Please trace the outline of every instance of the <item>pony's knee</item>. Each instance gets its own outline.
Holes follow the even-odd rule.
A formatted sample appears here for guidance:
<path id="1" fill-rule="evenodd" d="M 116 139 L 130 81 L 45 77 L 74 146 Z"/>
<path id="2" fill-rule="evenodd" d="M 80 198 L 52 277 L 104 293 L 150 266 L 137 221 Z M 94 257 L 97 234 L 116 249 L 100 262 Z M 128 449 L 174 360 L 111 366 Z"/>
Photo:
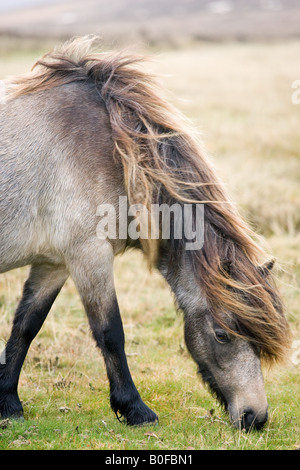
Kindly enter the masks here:
<path id="1" fill-rule="evenodd" d="M 104 353 L 112 354 L 117 352 L 124 348 L 124 332 L 120 316 L 117 311 L 116 315 L 111 318 L 102 325 L 99 324 L 93 327 L 93 325 L 91 324 L 94 337 L 98 345 Z"/>

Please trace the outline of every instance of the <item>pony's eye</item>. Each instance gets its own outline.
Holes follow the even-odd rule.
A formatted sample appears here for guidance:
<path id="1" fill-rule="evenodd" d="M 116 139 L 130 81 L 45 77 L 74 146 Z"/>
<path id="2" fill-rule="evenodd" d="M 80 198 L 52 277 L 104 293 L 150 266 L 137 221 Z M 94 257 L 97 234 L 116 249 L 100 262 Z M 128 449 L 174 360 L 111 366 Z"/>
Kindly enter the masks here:
<path id="1" fill-rule="evenodd" d="M 229 334 L 228 336 L 227 332 L 221 329 L 217 329 L 219 330 L 215 330 L 215 339 L 220 343 L 226 343 L 230 341 Z"/>

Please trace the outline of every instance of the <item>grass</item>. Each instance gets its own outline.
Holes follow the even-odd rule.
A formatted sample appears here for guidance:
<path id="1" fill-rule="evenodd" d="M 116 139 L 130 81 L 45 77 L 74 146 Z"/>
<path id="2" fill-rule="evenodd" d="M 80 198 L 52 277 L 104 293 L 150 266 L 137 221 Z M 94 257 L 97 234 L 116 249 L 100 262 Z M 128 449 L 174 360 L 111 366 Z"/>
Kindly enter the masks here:
<path id="1" fill-rule="evenodd" d="M 245 433 L 232 428 L 226 415 L 196 377 L 196 367 L 189 357 L 183 341 L 182 318 L 175 312 L 172 296 L 164 281 L 157 273 L 149 274 L 142 258 L 138 253 L 131 252 L 116 260 L 115 268 L 117 292 L 122 313 L 126 338 L 126 350 L 131 371 L 143 399 L 161 417 L 158 425 L 139 428 L 128 428 L 116 419 L 109 407 L 107 380 L 101 356 L 94 346 L 83 309 L 72 281 L 66 283 L 38 337 L 33 342 L 21 374 L 19 391 L 25 412 L 26 422 L 0 422 L 0 449 L 213 449 L 295 449 L 300 447 L 299 366 L 296 361 L 264 371 L 271 418 L 262 432 Z M 272 253 L 279 261 L 278 282 L 286 303 L 295 341 L 300 338 L 299 284 L 300 274 L 299 236 L 300 226 L 300 156 L 299 123 L 300 107 L 291 104 L 292 83 L 298 76 L 299 42 L 266 44 L 229 43 L 225 44 L 192 44 L 184 49 L 163 51 L 155 64 L 149 65 L 154 71 L 172 75 L 161 79 L 175 96 L 174 101 L 202 129 L 207 148 L 232 197 L 253 226 L 264 235 Z M 14 312 L 27 272 L 27 267 L 0 275 L 0 339 L 7 340 Z M 20 51 L 11 46 L 8 53 L 0 49 L 0 77 L 27 71 L 42 51 L 33 48 Z"/>

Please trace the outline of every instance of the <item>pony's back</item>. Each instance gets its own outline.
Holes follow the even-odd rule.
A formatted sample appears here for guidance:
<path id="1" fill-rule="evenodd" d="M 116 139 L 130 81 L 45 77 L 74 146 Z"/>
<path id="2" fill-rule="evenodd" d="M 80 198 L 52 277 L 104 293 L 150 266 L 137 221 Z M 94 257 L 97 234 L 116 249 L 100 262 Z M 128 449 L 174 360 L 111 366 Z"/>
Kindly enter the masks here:
<path id="1" fill-rule="evenodd" d="M 116 205 L 118 201 L 118 195 L 122 193 L 123 176 L 121 167 L 112 159 L 113 147 L 109 120 L 103 101 L 92 84 L 75 82 L 62 86 L 17 96 L 0 106 L 0 218 L 1 222 L 0 241 L 0 271 L 6 271 L 13 268 L 30 264 L 40 258 L 59 261 L 60 254 L 72 246 L 74 239 L 79 236 L 86 237 L 95 232 L 96 222 L 96 209 L 99 204 L 108 203 Z"/>

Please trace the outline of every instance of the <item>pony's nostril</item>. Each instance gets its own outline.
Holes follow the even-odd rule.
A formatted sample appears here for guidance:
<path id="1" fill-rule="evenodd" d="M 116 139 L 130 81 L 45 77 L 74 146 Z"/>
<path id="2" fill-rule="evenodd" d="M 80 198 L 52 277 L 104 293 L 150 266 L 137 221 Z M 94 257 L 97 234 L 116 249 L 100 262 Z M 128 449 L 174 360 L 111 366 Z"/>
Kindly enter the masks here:
<path id="1" fill-rule="evenodd" d="M 268 412 L 266 412 L 263 416 L 259 416 L 255 413 L 253 409 L 249 408 L 246 408 L 243 413 L 241 418 L 241 422 L 242 428 L 243 428 L 247 431 L 254 429 L 257 430 L 261 429 L 264 425 L 268 419 Z"/>
<path id="2" fill-rule="evenodd" d="M 241 415 L 241 420 L 242 428 L 249 430 L 254 424 L 255 419 L 255 415 L 252 409 L 250 408 L 248 408 L 244 410 L 242 416 Z"/>

